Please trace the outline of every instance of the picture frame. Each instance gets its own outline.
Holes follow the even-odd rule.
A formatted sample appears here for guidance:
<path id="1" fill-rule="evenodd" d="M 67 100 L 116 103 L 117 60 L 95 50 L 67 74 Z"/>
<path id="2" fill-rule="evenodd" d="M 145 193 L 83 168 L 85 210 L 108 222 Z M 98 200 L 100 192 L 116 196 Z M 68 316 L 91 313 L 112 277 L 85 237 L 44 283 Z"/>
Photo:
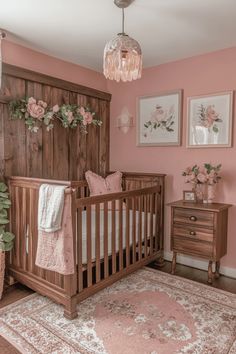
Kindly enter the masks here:
<path id="1" fill-rule="evenodd" d="M 181 146 L 182 118 L 182 89 L 178 90 L 170 91 L 148 96 L 142 96 L 137 98 L 137 104 L 136 145 L 140 147 L 145 146 Z"/>
<path id="2" fill-rule="evenodd" d="M 196 200 L 196 195 L 195 191 L 189 190 L 184 190 L 183 193 L 183 201 L 186 202 L 192 203 L 196 203 L 197 199 Z"/>
<path id="3" fill-rule="evenodd" d="M 224 92 L 198 96 L 188 98 L 187 129 L 187 148 L 201 148 L 224 147 L 232 147 L 232 125 L 233 103 L 233 91 L 228 91 Z"/>

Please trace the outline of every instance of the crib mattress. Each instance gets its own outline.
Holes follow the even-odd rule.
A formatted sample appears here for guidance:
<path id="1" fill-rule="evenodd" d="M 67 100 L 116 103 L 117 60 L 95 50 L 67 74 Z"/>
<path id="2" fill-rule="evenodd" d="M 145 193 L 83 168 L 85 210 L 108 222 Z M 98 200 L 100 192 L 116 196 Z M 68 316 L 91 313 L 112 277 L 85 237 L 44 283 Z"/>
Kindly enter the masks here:
<path id="1" fill-rule="evenodd" d="M 86 215 L 86 211 L 82 211 L 82 263 L 85 264 L 87 263 L 87 234 Z M 92 209 L 91 214 L 91 248 L 92 261 L 95 261 L 96 249 L 96 211 Z M 104 212 L 102 209 L 100 212 L 100 259 L 104 259 Z M 110 256 L 112 253 L 112 212 L 108 210 L 108 255 Z M 120 251 L 119 250 L 119 212 L 118 209 L 115 213 L 115 236 L 116 240 L 115 245 L 116 252 Z M 127 248 L 126 247 L 126 211 L 127 210 L 123 209 L 123 225 L 122 229 L 123 249 Z M 133 217 L 133 212 L 134 211 L 130 210 L 129 221 L 130 219 L 129 245 L 132 246 L 133 241 L 133 237 L 132 235 L 134 218 Z M 138 241 L 139 236 L 138 231 L 140 214 L 139 211 L 136 211 L 136 222 L 135 220 L 136 228 L 136 244 Z M 141 213 L 142 223 L 142 240 L 144 240 L 144 229 L 145 213 L 143 212 Z M 150 233 L 150 220 L 151 214 L 147 212 L 147 223 L 148 227 L 147 234 L 149 237 Z M 153 229 L 154 231 L 155 219 L 155 215 L 153 215 Z"/>

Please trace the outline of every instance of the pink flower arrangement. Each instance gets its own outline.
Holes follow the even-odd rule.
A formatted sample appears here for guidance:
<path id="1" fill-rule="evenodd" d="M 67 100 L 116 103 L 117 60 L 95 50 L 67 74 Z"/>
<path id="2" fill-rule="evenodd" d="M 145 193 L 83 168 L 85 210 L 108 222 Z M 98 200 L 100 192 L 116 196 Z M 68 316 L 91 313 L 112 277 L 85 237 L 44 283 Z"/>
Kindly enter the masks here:
<path id="1" fill-rule="evenodd" d="M 48 107 L 47 103 L 42 100 L 37 100 L 33 97 L 26 99 L 22 99 L 15 101 L 11 101 L 9 105 L 12 120 L 13 119 L 24 119 L 27 126 L 29 130 L 33 132 L 37 132 L 41 124 L 45 125 L 47 131 L 51 130 L 54 126 L 52 122 L 58 120 L 61 122 L 63 127 L 68 128 L 76 128 L 78 125 L 84 133 L 87 133 L 87 126 L 91 124 L 98 126 L 101 126 L 102 122 L 99 120 L 94 118 L 95 113 L 91 111 L 88 107 L 80 106 L 73 104 L 63 104 L 61 107 L 57 104 L 50 108 Z"/>
<path id="2" fill-rule="evenodd" d="M 221 177 L 219 176 L 219 172 L 221 168 L 221 164 L 214 166 L 209 163 L 205 163 L 202 167 L 197 166 L 199 165 L 195 165 L 192 167 L 187 167 L 183 173 L 181 174 L 186 177 L 185 178 L 185 182 L 187 183 L 191 183 L 194 187 L 198 184 L 204 184 L 213 185 L 218 182 Z"/>

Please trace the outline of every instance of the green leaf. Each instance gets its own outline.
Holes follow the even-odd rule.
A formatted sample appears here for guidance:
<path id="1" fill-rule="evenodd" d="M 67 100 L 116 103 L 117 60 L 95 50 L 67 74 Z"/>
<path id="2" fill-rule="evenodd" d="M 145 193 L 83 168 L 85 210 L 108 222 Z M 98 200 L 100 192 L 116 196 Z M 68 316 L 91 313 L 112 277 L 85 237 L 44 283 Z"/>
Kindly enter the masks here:
<path id="1" fill-rule="evenodd" d="M 0 216 L 0 225 L 5 225 L 9 223 L 9 220 L 5 218 L 1 218 Z"/>
<path id="2" fill-rule="evenodd" d="M 214 124 L 213 128 L 212 128 L 215 133 L 218 133 L 219 131 L 218 127 L 215 125 Z"/>
<path id="3" fill-rule="evenodd" d="M 0 217 L 2 218 L 6 218 L 7 216 L 7 211 L 5 209 L 1 209 L 3 210 L 0 210 Z"/>
<path id="4" fill-rule="evenodd" d="M 10 251 L 13 247 L 14 243 L 12 241 L 7 243 L 3 242 L 0 242 L 0 250 L 5 251 Z"/>
<path id="5" fill-rule="evenodd" d="M 1 192 L 0 193 L 0 197 L 3 198 L 8 198 L 9 197 L 9 193 Z"/>
<path id="6" fill-rule="evenodd" d="M 0 192 L 6 192 L 8 188 L 7 189 L 7 185 L 2 182 L 0 184 Z"/>
<path id="7" fill-rule="evenodd" d="M 15 235 L 13 233 L 9 232 L 5 232 L 2 236 L 2 241 L 4 241 L 6 243 L 13 241 L 13 240 L 15 237 Z"/>
<path id="8" fill-rule="evenodd" d="M 8 200 L 3 199 L 2 201 L 0 198 L 0 204 L 5 205 L 6 205 L 10 206 L 11 205 L 11 201 L 7 199 Z"/>

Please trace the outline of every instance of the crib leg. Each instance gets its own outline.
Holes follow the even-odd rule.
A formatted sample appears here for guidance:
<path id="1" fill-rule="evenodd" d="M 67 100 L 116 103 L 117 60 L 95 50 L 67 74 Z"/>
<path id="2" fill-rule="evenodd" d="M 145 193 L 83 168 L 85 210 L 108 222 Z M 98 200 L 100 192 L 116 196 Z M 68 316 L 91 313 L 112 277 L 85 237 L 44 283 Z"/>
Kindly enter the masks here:
<path id="1" fill-rule="evenodd" d="M 77 301 L 76 297 L 72 297 L 74 298 L 69 299 L 67 304 L 65 306 L 64 313 L 64 317 L 71 320 L 75 319 L 78 315 L 76 308 L 77 308 Z"/>

